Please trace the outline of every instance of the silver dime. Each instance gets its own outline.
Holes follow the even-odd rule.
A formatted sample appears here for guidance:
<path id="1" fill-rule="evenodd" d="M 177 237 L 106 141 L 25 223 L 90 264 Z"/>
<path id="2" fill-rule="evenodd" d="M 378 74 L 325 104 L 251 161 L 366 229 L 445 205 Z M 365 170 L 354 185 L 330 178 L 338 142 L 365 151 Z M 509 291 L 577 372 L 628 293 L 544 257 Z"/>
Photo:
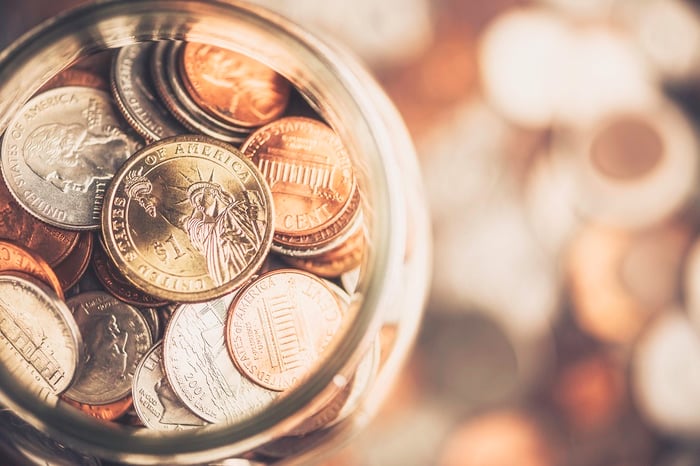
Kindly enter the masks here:
<path id="1" fill-rule="evenodd" d="M 47 223 L 63 228 L 77 230 L 97 229 L 100 225 L 102 201 L 109 182 L 122 163 L 139 148 L 140 143 L 127 132 L 126 126 L 113 110 L 111 95 L 96 89 L 78 86 L 57 88 L 33 97 L 11 120 L 3 138 L 1 166 L 8 188 L 20 204 L 30 212 Z"/>
<path id="2" fill-rule="evenodd" d="M 133 402 L 136 413 L 145 426 L 157 430 L 182 430 L 208 424 L 189 410 L 177 396 L 171 387 L 163 370 L 162 365 L 163 354 L 162 349 L 162 342 L 157 342 L 145 356 L 136 369 L 133 382 Z"/>
<path id="3" fill-rule="evenodd" d="M 279 394 L 256 385 L 240 374 L 229 356 L 224 339 L 224 327 L 228 309 L 235 293 L 205 303 L 187 304 L 179 306 L 174 313 L 166 329 L 163 346 L 165 372 L 172 387 L 181 400 L 197 415 L 212 423 L 226 422 L 231 423 L 248 417 L 273 402 Z"/>
<path id="4" fill-rule="evenodd" d="M 135 130 L 148 140 L 153 141 L 187 132 L 179 122 L 168 112 L 157 95 L 150 74 L 150 62 L 154 46 L 154 43 L 142 43 L 127 46 L 120 49 L 115 56 L 112 68 L 112 90 L 119 109 Z"/>
<path id="5" fill-rule="evenodd" d="M 82 345 L 78 328 L 70 311 L 54 292 L 42 284 L 18 276 L 0 275 L 0 364 L 3 370 L 11 374 L 30 391 L 43 396 L 62 394 L 71 384 L 75 376 L 81 356 L 80 352 Z"/>
<path id="6" fill-rule="evenodd" d="M 135 307 L 122 302 L 105 292 L 91 292 L 78 295 L 67 301 L 80 330 L 85 346 L 85 358 L 80 376 L 65 395 L 76 402 L 96 405 L 112 403 L 126 397 L 131 391 L 133 375 L 137 365 L 152 345 L 151 332 L 145 319 Z"/>

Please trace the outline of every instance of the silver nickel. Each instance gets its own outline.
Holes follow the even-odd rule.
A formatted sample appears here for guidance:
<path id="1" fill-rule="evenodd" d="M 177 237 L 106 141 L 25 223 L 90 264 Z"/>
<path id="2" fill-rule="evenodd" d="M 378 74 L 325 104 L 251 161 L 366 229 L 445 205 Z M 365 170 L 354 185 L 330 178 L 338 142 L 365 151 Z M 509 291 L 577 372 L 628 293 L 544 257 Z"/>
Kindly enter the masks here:
<path id="1" fill-rule="evenodd" d="M 67 301 L 80 330 L 85 346 L 85 356 L 80 376 L 66 393 L 67 397 L 77 402 L 95 405 L 109 404 L 122 399 L 130 394 L 134 372 L 139 362 L 152 346 L 151 332 L 145 319 L 135 307 L 122 302 L 105 292 L 90 292 L 77 295 Z"/>
<path id="2" fill-rule="evenodd" d="M 18 276 L 0 275 L 0 369 L 10 374 L 31 392 L 46 398 L 63 393 L 73 382 L 81 357 L 81 341 L 78 327 L 68 308 L 56 295 L 52 290 L 42 284 Z"/>
<path id="3" fill-rule="evenodd" d="M 188 409 L 175 393 L 169 383 L 162 367 L 163 357 L 162 342 L 158 342 L 144 357 L 136 369 L 133 382 L 133 405 L 138 416 L 145 426 L 152 429 L 165 431 L 182 430 L 207 425 L 207 422 L 197 416 Z"/>
<path id="4" fill-rule="evenodd" d="M 112 68 L 112 90 L 119 109 L 127 120 L 137 132 L 150 141 L 154 141 L 188 132 L 167 110 L 158 96 L 151 78 L 150 63 L 155 43 L 142 43 L 127 46 L 120 49 L 115 56 Z"/>
<path id="5" fill-rule="evenodd" d="M 236 292 L 206 303 L 186 304 L 180 305 L 174 312 L 166 330 L 163 344 L 164 362 L 164 369 L 173 389 L 180 398 L 195 414 L 212 423 L 232 423 L 249 417 L 270 404 L 278 397 L 279 393 L 260 387 L 241 375 L 230 358 L 224 340 L 224 328 L 228 309 Z"/>
<path id="6" fill-rule="evenodd" d="M 3 175 L 12 194 L 23 207 L 40 219 L 57 227 L 75 230 L 97 229 L 100 224 L 103 197 L 109 182 L 122 163 L 140 147 L 140 142 L 130 135 L 125 125 L 115 112 L 110 95 L 94 88 L 71 86 L 58 88 L 42 93 L 27 102 L 11 121 L 3 137 L 1 165 Z"/>

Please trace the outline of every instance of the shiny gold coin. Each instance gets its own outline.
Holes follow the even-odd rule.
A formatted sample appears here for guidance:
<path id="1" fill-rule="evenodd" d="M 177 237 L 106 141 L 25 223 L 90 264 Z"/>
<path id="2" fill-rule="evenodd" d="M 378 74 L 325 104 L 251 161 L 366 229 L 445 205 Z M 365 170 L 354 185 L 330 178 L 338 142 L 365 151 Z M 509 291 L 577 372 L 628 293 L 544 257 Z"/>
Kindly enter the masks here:
<path id="1" fill-rule="evenodd" d="M 275 121 L 259 129 L 248 138 L 242 147 L 242 152 L 253 160 L 265 177 L 271 188 L 275 205 L 275 234 L 290 235 L 308 235 L 326 229 L 337 221 L 344 213 L 357 188 L 351 162 L 339 138 L 331 128 L 318 121 L 301 117 L 287 117 Z"/>
<path id="2" fill-rule="evenodd" d="M 343 310 L 332 291 L 318 278 L 308 273 L 292 269 L 279 269 L 261 276 L 240 291 L 230 306 L 225 329 L 225 337 L 229 353 L 241 372 L 257 384 L 272 390 L 283 391 L 298 383 L 311 369 L 318 360 L 342 324 Z"/>
<path id="3" fill-rule="evenodd" d="M 222 296 L 247 282 L 260 267 L 269 251 L 273 233 L 273 210 L 271 193 L 258 169 L 235 148 L 208 137 L 189 135 L 161 140 L 139 151 L 122 166 L 106 194 L 102 220 L 102 231 L 106 250 L 126 279 L 142 290 L 159 298 L 183 302 L 200 302 Z"/>

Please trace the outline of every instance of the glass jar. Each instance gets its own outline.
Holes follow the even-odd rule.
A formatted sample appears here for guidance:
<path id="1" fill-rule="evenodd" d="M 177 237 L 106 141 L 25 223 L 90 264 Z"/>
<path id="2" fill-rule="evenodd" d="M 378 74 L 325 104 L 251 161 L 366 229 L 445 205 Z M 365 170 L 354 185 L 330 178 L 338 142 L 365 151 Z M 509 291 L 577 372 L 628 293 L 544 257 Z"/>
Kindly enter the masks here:
<path id="1" fill-rule="evenodd" d="M 237 424 L 209 426 L 192 431 L 165 433 L 98 421 L 50 398 L 41 398 L 27 390 L 7 370 L 0 370 L 0 402 L 32 427 L 19 429 L 15 423 L 1 422 L 0 435 L 9 454 L 37 461 L 89 462 L 92 457 L 127 463 L 160 464 L 206 463 L 228 458 L 241 458 L 241 463 L 282 459 L 287 462 L 309 462 L 364 426 L 378 407 L 408 355 L 418 329 L 429 280 L 430 237 L 427 212 L 412 144 L 396 110 L 367 72 L 348 54 L 324 43 L 292 23 L 265 10 L 242 3 L 207 0 L 129 0 L 88 5 L 49 20 L 28 33 L 0 54 L 0 131 L 4 132 L 13 115 L 53 76 L 85 56 L 143 41 L 178 40 L 207 43 L 249 55 L 285 76 L 340 137 L 354 163 L 357 178 L 363 194 L 363 220 L 369 240 L 356 290 L 352 295 L 351 308 L 355 310 L 340 336 L 336 337 L 307 379 L 268 407 Z M 379 372 L 353 402 L 351 410 L 341 421 L 306 436 L 303 441 L 288 435 L 336 396 L 351 378 L 364 356 L 381 337 Z M 284 446 L 286 436 L 287 449 L 276 455 L 264 446 Z M 73 454 L 62 460 L 60 452 Z"/>

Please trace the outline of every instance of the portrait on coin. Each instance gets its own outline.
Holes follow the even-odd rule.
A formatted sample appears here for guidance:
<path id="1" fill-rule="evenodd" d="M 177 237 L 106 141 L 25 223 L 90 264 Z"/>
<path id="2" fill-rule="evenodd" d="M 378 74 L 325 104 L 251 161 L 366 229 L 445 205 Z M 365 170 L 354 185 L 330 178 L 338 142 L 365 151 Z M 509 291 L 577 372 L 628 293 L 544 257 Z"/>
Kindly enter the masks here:
<path id="1" fill-rule="evenodd" d="M 110 314 L 91 319 L 90 324 L 83 334 L 92 336 L 92 338 L 86 338 L 88 347 L 85 373 L 108 373 L 112 374 L 116 371 L 117 379 L 124 379 L 127 374 L 128 353 L 126 347 L 130 334 L 125 330 L 121 329 L 114 314 Z"/>
<path id="2" fill-rule="evenodd" d="M 206 62 L 208 66 L 202 76 L 203 79 L 217 86 L 231 89 L 228 110 L 231 114 L 235 114 L 242 107 L 253 114 L 257 119 L 264 120 L 268 119 L 279 111 L 280 102 L 286 100 L 279 87 L 279 79 L 274 71 L 245 56 L 212 46 L 203 46 L 200 53 L 207 58 Z"/>
<path id="3" fill-rule="evenodd" d="M 166 377 L 162 376 L 154 385 L 154 390 L 163 408 L 159 421 L 161 424 L 176 425 L 201 426 L 206 424 L 205 420 L 198 419 L 182 402 L 177 396 L 168 383 Z"/>
<path id="4" fill-rule="evenodd" d="M 27 165 L 34 173 L 62 191 L 87 193 L 97 180 L 109 180 L 131 153 L 132 144 L 128 136 L 116 128 L 108 128 L 102 133 L 98 133 L 83 124 L 77 123 L 50 123 L 35 128 L 26 139 L 23 149 L 23 156 Z"/>

